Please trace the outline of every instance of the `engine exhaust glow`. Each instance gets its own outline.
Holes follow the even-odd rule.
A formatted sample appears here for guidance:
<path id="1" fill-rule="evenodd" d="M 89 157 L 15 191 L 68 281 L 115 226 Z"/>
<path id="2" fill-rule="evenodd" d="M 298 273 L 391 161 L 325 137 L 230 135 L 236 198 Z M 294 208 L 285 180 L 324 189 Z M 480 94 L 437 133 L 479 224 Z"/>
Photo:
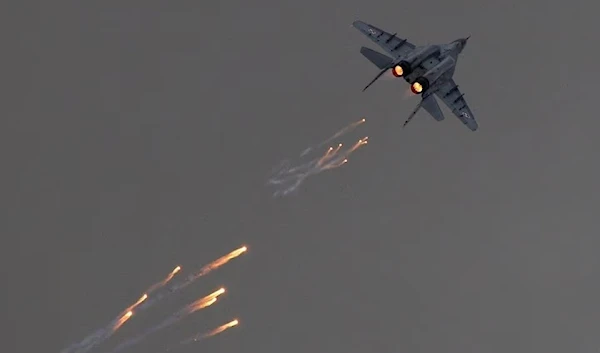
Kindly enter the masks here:
<path id="1" fill-rule="evenodd" d="M 404 75 L 404 71 L 403 69 L 400 65 L 396 65 L 392 70 L 393 75 L 396 77 L 402 77 L 403 73 Z"/>
<path id="2" fill-rule="evenodd" d="M 411 86 L 411 88 L 412 92 L 416 94 L 420 94 L 423 90 L 423 86 L 418 82 L 414 82 Z"/>

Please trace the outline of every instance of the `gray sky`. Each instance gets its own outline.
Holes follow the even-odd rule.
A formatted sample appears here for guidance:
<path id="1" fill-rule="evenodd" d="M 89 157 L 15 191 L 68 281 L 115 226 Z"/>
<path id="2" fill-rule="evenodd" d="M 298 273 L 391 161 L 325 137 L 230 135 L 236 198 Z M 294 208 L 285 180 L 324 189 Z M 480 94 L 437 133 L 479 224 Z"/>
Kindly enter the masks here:
<path id="1" fill-rule="evenodd" d="M 153 325 L 173 311 L 222 284 L 230 290 L 220 303 L 130 348 L 129 353 L 158 352 L 193 333 L 209 329 L 238 316 L 242 327 L 183 351 L 287 353 L 440 352 L 596 352 L 600 343 L 598 232 L 597 103 L 597 6 L 589 2 L 507 1 L 239 1 L 230 1 L 108 2 L 43 1 L 5 12 L 3 122 L 1 130 L 3 232 L 6 288 L 7 352 L 56 352 L 102 326 L 178 263 L 190 271 L 243 244 L 250 245 L 250 253 L 130 321 L 96 352 L 104 352 Z M 358 18 L 419 44 L 445 42 L 472 34 L 454 75 L 481 126 L 474 134 L 448 113 L 440 124 L 421 112 L 403 131 L 400 127 L 418 100 L 402 98 L 408 86 L 402 81 L 381 80 L 364 93 L 360 91 L 378 70 L 357 52 L 372 43 L 349 25 Z M 365 115 L 368 120 L 355 136 L 370 135 L 370 142 L 342 168 L 309 179 L 296 197 L 275 200 L 263 183 L 275 164 Z"/>

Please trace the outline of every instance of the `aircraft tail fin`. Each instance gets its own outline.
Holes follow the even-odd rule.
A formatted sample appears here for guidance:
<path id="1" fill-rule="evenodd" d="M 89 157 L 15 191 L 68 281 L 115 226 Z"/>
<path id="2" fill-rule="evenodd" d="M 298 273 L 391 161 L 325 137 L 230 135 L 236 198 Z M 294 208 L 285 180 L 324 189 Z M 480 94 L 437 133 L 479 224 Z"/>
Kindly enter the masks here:
<path id="1" fill-rule="evenodd" d="M 422 99 L 418 104 L 405 122 L 403 126 L 404 127 L 412 120 L 417 112 L 421 108 L 425 109 L 435 120 L 440 121 L 444 120 L 445 118 L 438 104 L 433 95 L 428 95 Z"/>
<path id="2" fill-rule="evenodd" d="M 433 95 L 429 95 L 423 99 L 422 106 L 436 121 L 441 121 L 445 119 L 445 118 L 441 110 L 439 105 L 435 99 L 434 95 L 432 94 Z"/>
<path id="3" fill-rule="evenodd" d="M 382 70 L 389 67 L 393 60 L 389 57 L 376 51 L 366 47 L 361 47 L 360 53 L 368 59 L 372 63 Z"/>

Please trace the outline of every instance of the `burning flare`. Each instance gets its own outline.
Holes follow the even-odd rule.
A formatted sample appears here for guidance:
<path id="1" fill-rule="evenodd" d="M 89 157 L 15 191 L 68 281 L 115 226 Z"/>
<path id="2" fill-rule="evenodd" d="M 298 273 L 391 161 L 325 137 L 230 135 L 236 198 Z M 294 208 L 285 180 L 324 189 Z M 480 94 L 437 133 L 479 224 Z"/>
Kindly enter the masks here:
<path id="1" fill-rule="evenodd" d="M 214 304 L 219 296 L 225 293 L 225 288 L 221 288 L 191 303 L 168 317 L 162 322 L 150 328 L 144 332 L 120 344 L 111 351 L 112 353 L 116 353 L 141 341 L 151 334 L 178 322 L 190 314 Z"/>
<path id="2" fill-rule="evenodd" d="M 188 344 L 188 343 L 200 341 L 207 338 L 217 335 L 228 329 L 238 325 L 239 323 L 238 319 L 235 319 L 214 329 L 206 333 L 204 333 L 198 334 L 187 339 L 181 342 L 181 344 Z"/>
<path id="3" fill-rule="evenodd" d="M 119 329 L 133 314 L 133 312 L 131 311 L 129 311 L 123 315 L 114 325 L 113 329 L 112 330 L 113 333 Z"/>
<path id="4" fill-rule="evenodd" d="M 233 259 L 238 257 L 247 251 L 247 246 L 243 246 L 225 255 L 210 263 L 206 265 L 195 275 L 194 274 L 194 279 L 198 277 L 203 276 L 227 263 Z"/>
<path id="5" fill-rule="evenodd" d="M 225 294 L 225 288 L 220 288 L 220 289 L 204 297 L 199 299 L 188 305 L 185 311 L 185 314 L 190 314 L 196 311 L 207 307 L 215 303 L 220 295 Z"/>

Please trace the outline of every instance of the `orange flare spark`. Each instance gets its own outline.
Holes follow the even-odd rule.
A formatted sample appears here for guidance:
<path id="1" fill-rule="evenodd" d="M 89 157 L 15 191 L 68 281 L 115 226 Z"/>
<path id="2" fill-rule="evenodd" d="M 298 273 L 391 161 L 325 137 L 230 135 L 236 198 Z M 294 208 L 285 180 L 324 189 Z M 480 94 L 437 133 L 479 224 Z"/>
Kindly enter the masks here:
<path id="1" fill-rule="evenodd" d="M 173 269 L 165 279 L 151 286 L 147 291 L 149 294 L 158 288 L 165 286 L 169 281 L 171 281 L 174 276 L 181 270 L 181 266 L 178 266 Z"/>
<path id="2" fill-rule="evenodd" d="M 348 128 L 354 128 L 359 125 L 366 122 L 366 118 L 362 118 L 362 119 L 351 124 Z"/>
<path id="3" fill-rule="evenodd" d="M 219 296 L 226 292 L 224 288 L 220 288 L 220 289 L 212 293 L 193 302 L 186 308 L 186 312 L 189 314 L 201 309 L 205 308 L 213 304 L 217 301 L 218 296 Z"/>
<path id="4" fill-rule="evenodd" d="M 181 342 L 182 344 L 186 344 L 191 342 L 194 341 L 194 342 L 199 341 L 206 338 L 214 336 L 230 328 L 239 325 L 239 320 L 235 319 L 212 330 L 206 333 L 202 334 L 198 334 L 192 337 Z"/>
<path id="5" fill-rule="evenodd" d="M 204 266 L 194 277 L 197 277 L 205 275 L 210 272 L 222 266 L 231 260 L 241 255 L 247 251 L 247 246 L 243 246 L 225 255 L 210 263 Z"/>
<path id="6" fill-rule="evenodd" d="M 354 145 L 353 146 L 348 152 L 348 154 L 351 153 L 357 149 L 361 146 L 368 143 L 368 136 L 366 137 L 361 139 Z"/>
<path id="7" fill-rule="evenodd" d="M 238 325 L 239 321 L 236 319 L 230 322 L 220 326 L 204 335 L 203 337 L 206 338 L 211 337 L 220 333 L 230 328 Z"/>
<path id="8" fill-rule="evenodd" d="M 337 168 L 347 163 L 348 161 L 348 159 L 345 159 L 335 164 L 329 165 L 323 168 L 325 170 L 327 170 Z"/>
<path id="9" fill-rule="evenodd" d="M 204 300 L 196 304 L 198 305 L 191 307 L 189 313 L 192 313 L 196 311 L 207 307 L 212 305 L 213 304 L 217 301 L 217 297 L 215 297 L 213 298 L 208 300 Z"/>
<path id="10" fill-rule="evenodd" d="M 173 269 L 173 270 L 161 283 L 162 287 L 163 286 L 167 283 L 181 270 L 181 266 L 178 266 Z"/>
<path id="11" fill-rule="evenodd" d="M 148 295 L 147 294 L 143 294 L 138 300 L 137 302 L 133 304 L 131 309 L 130 310 L 136 307 L 145 301 L 148 297 Z"/>
<path id="12" fill-rule="evenodd" d="M 125 316 L 128 312 L 130 312 L 145 301 L 147 300 L 148 296 L 145 292 L 134 304 L 131 305 L 122 312 L 125 312 Z"/>
<path id="13" fill-rule="evenodd" d="M 320 166 L 328 160 L 335 156 L 339 151 L 343 145 L 342 143 L 339 143 L 337 147 L 334 149 L 333 147 L 329 147 L 329 148 L 323 156 L 318 160 L 317 165 L 318 166 Z"/>
<path id="14" fill-rule="evenodd" d="M 130 310 L 131 311 L 127 311 L 115 324 L 112 330 L 114 332 L 118 330 L 133 314 L 134 313 Z"/>

